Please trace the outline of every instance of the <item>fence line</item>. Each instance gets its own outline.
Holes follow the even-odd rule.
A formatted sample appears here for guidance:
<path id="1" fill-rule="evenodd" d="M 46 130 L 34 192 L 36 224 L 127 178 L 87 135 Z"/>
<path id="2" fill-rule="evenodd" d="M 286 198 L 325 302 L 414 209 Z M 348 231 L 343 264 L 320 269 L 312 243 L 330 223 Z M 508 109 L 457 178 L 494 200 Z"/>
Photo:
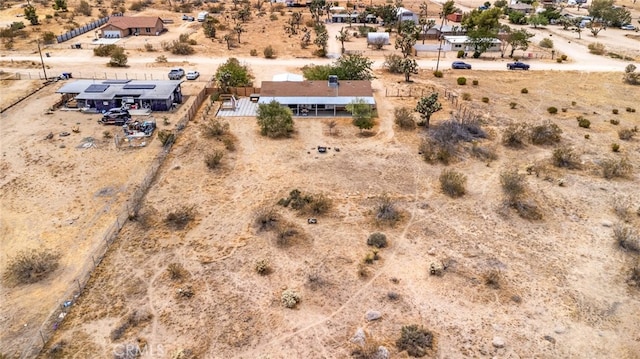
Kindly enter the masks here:
<path id="1" fill-rule="evenodd" d="M 96 267 L 101 263 L 120 231 L 128 220 L 137 214 L 148 191 L 155 180 L 160 169 L 171 150 L 173 144 L 169 143 L 161 149 L 152 162 L 144 178 L 120 211 L 113 222 L 102 235 L 101 240 L 86 259 L 81 272 L 66 291 L 56 306 L 44 321 L 28 345 L 23 351 L 20 358 L 32 358 L 37 356 L 51 338 L 77 299 L 82 293 Z M 206 87 L 198 93 L 194 101 L 176 125 L 176 137 L 182 132 L 189 121 L 193 119 L 206 97 Z"/>
<path id="2" fill-rule="evenodd" d="M 90 23 L 74 29 L 56 37 L 57 43 L 61 43 L 83 34 L 94 29 L 98 28 L 109 20 L 109 16 L 101 18 Z"/>

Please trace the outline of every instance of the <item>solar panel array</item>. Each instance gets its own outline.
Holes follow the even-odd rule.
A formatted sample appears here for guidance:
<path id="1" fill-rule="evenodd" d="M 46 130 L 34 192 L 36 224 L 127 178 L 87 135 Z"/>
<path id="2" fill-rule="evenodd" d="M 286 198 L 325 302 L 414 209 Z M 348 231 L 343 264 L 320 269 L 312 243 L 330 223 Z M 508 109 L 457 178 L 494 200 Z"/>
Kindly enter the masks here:
<path id="1" fill-rule="evenodd" d="M 101 93 L 105 91 L 110 86 L 107 84 L 93 84 L 89 86 L 84 92 L 89 93 Z"/>
<path id="2" fill-rule="evenodd" d="M 156 85 L 154 84 L 127 84 L 123 86 L 123 89 L 131 90 L 136 89 L 155 89 Z"/>

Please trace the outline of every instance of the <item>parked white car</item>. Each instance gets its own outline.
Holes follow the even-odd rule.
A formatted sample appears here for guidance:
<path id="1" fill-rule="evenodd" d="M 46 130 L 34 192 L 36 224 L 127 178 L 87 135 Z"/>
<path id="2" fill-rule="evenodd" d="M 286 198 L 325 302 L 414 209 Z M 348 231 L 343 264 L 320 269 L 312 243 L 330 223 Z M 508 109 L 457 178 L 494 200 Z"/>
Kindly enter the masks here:
<path id="1" fill-rule="evenodd" d="M 636 30 L 635 26 L 631 24 L 624 24 L 626 25 L 622 25 L 620 28 L 624 30 Z"/>
<path id="2" fill-rule="evenodd" d="M 199 72 L 194 70 L 195 71 L 188 71 L 186 75 L 186 79 L 189 80 L 193 80 L 197 79 L 200 75 Z"/>

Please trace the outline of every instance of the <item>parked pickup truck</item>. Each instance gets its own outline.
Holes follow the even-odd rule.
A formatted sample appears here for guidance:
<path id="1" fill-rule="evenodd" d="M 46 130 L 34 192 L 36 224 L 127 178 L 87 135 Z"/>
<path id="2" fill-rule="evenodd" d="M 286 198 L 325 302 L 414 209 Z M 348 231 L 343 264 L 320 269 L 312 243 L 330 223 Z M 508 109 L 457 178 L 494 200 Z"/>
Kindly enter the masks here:
<path id="1" fill-rule="evenodd" d="M 179 80 L 185 75 L 185 71 L 181 68 L 174 68 L 172 69 L 171 69 L 168 75 L 169 79 L 172 80 Z"/>
<path id="2" fill-rule="evenodd" d="M 529 70 L 530 66 L 530 65 L 517 61 L 516 62 L 510 63 L 507 64 L 507 68 L 510 70 L 522 69 L 523 70 Z"/>

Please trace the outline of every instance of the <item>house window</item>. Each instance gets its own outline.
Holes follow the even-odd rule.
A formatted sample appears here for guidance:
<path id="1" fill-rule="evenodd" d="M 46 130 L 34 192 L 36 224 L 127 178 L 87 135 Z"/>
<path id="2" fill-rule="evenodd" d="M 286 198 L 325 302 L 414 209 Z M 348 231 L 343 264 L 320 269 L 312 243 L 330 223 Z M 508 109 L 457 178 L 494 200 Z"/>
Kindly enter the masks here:
<path id="1" fill-rule="evenodd" d="M 144 30 L 148 33 L 150 33 L 151 32 L 151 28 L 148 27 Z"/>
<path id="2" fill-rule="evenodd" d="M 454 47 L 455 48 L 460 48 L 463 46 L 459 44 L 455 44 Z"/>

